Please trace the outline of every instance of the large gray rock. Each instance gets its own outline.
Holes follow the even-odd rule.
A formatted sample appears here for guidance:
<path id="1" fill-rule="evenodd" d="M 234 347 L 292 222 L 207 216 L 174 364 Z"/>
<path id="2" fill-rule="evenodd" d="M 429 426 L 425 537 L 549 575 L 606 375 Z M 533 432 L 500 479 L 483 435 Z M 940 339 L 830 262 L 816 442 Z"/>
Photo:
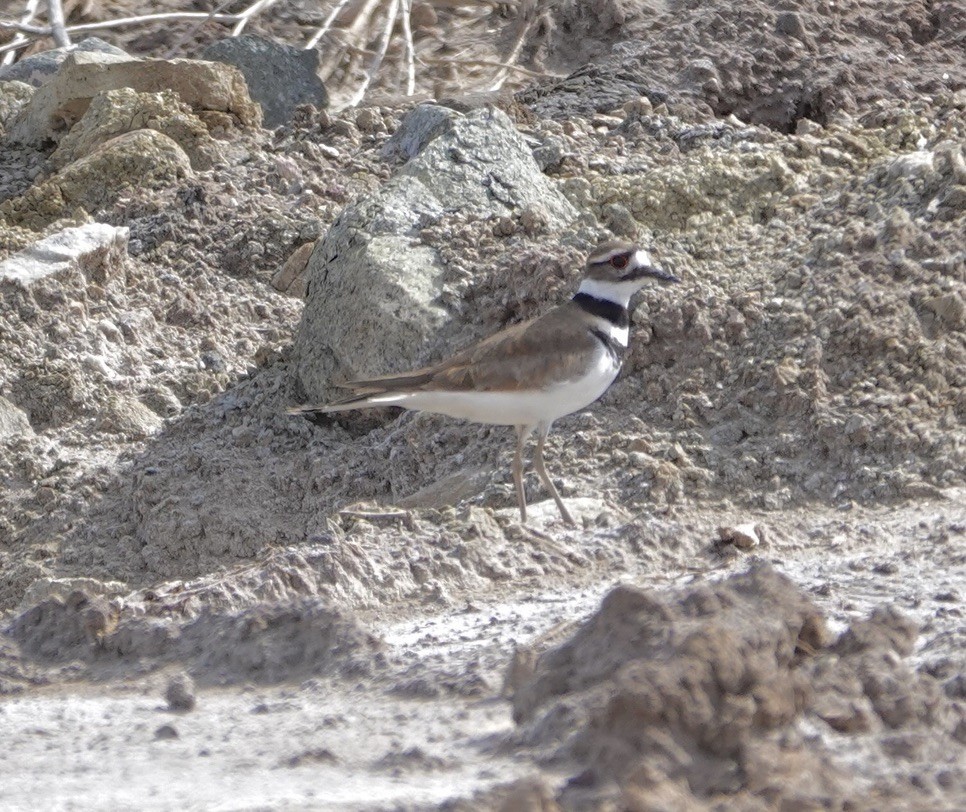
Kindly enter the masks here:
<path id="1" fill-rule="evenodd" d="M 34 433 L 27 414 L 4 397 L 0 395 L 0 439 L 24 435 L 30 435 Z"/>
<path id="2" fill-rule="evenodd" d="M 127 253 L 129 229 L 100 223 L 92 223 L 83 226 L 67 228 L 41 240 L 0 263 L 0 283 L 14 283 L 23 287 L 28 287 L 37 282 L 68 271 L 80 270 L 92 278 L 103 278 L 122 265 Z"/>
<path id="3" fill-rule="evenodd" d="M 533 158 L 532 151 L 506 114 L 495 108 L 480 109 L 464 115 L 452 110 L 424 104 L 417 108 L 405 119 L 394 137 L 419 154 L 399 171 L 397 180 L 412 179 L 422 185 L 434 201 L 447 211 L 460 211 L 479 217 L 503 216 L 526 208 L 541 209 L 550 229 L 562 229 L 576 218 L 577 212 L 549 178 L 543 175 Z M 450 123 L 447 127 L 440 120 L 440 110 Z"/>
<path id="4" fill-rule="evenodd" d="M 84 115 L 93 98 L 103 91 L 130 88 L 140 93 L 156 93 L 171 89 L 199 116 L 208 113 L 226 113 L 245 126 L 258 126 L 261 121 L 260 109 L 250 98 L 244 78 L 238 69 L 229 65 L 197 60 L 138 59 L 106 53 L 77 51 L 69 54 L 55 75 L 37 90 L 10 129 L 9 138 L 13 141 L 37 145 L 58 140 Z"/>
<path id="5" fill-rule="evenodd" d="M 548 178 L 541 174 L 527 145 L 506 115 L 497 110 L 479 110 L 465 116 L 448 109 L 418 107 L 401 126 L 398 142 L 406 142 L 408 151 L 419 151 L 381 190 L 344 210 L 309 259 L 309 291 L 296 343 L 299 380 L 309 400 L 327 400 L 334 392 L 333 380 L 379 374 L 407 368 L 418 359 L 428 340 L 451 315 L 438 301 L 442 267 L 435 249 L 418 243 L 418 232 L 447 213 L 459 212 L 481 218 L 495 218 L 525 209 L 538 209 L 552 229 L 561 229 L 576 217 L 576 212 Z M 408 137 L 407 128 L 421 134 Z"/>
<path id="6" fill-rule="evenodd" d="M 189 158 L 193 169 L 203 170 L 211 168 L 222 152 L 217 141 L 210 135 L 207 127 L 173 91 L 162 91 L 158 93 L 138 93 L 129 87 L 98 93 L 91 101 L 84 115 L 63 138 L 50 158 L 50 165 L 57 170 L 91 154 L 99 147 L 117 136 L 142 129 L 148 129 L 165 134 L 178 144 Z"/>
<path id="7" fill-rule="evenodd" d="M 319 51 L 300 49 L 252 35 L 222 39 L 207 46 L 202 53 L 204 59 L 231 64 L 237 67 L 245 77 L 251 97 L 261 105 L 264 124 L 268 127 L 276 127 L 288 122 L 298 105 L 309 104 L 321 109 L 329 106 L 328 94 L 317 72 L 320 60 Z"/>
<path id="8" fill-rule="evenodd" d="M 77 52 L 100 52 L 126 58 L 131 58 L 125 51 L 92 35 L 79 43 L 37 53 L 10 65 L 0 67 L 0 81 L 20 81 L 35 87 L 41 86 L 55 74 L 69 54 Z"/>

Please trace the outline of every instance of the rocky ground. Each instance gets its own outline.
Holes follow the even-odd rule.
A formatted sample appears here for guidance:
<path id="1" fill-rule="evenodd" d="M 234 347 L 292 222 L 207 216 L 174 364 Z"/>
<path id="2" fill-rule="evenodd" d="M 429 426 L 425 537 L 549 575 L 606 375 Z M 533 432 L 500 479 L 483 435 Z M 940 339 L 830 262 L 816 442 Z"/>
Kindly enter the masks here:
<path id="1" fill-rule="evenodd" d="M 963 3 L 801 3 L 777 12 L 770 4 L 611 2 L 508 4 L 419 3 L 417 95 L 443 101 L 420 109 L 401 95 L 405 51 L 398 30 L 366 102 L 339 110 L 361 81 L 366 60 L 320 61 L 333 107 L 300 109 L 271 131 L 231 68 L 157 62 L 142 73 L 99 55 L 73 59 L 30 84 L 0 79 L 0 614 L 0 806 L 303 809 L 960 809 L 966 806 L 966 431 L 966 75 Z M 531 473 L 532 522 L 521 526 L 509 481 L 510 431 L 426 415 L 384 413 L 311 421 L 285 414 L 286 406 L 330 395 L 333 379 L 429 361 L 571 295 L 586 251 L 607 234 L 639 238 L 684 284 L 643 292 L 632 326 L 632 351 L 619 382 L 590 410 L 558 422 L 547 449 L 550 469 L 580 524 L 567 528 Z M 223 30 L 160 24 L 97 34 L 135 57 L 197 57 Z M 291 2 L 253 19 L 251 30 L 299 45 L 319 24 L 320 10 Z M 82 81 L 115 83 L 79 106 Z M 110 17 L 132 8 L 102 6 L 70 13 Z M 511 54 L 503 92 L 486 95 Z"/>

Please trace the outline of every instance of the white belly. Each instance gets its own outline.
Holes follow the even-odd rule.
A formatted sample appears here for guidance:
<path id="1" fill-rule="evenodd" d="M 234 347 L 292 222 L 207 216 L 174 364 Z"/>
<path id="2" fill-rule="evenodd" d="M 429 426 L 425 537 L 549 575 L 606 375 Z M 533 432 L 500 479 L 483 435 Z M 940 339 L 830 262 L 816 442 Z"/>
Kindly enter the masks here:
<path id="1" fill-rule="evenodd" d="M 597 400 L 610 387 L 620 369 L 613 361 L 609 353 L 601 350 L 594 366 L 581 378 L 541 389 L 515 391 L 459 392 L 425 392 L 379 395 L 368 402 L 372 405 L 383 404 L 442 414 L 479 423 L 501 425 L 529 425 L 548 424 L 561 417 L 580 410 Z"/>

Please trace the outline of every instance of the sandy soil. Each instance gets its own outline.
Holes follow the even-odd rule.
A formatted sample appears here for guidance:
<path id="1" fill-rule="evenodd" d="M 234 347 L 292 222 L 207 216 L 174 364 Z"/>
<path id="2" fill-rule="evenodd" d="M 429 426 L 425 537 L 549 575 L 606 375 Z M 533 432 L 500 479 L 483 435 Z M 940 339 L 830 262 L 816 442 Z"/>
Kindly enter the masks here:
<path id="1" fill-rule="evenodd" d="M 495 60 L 525 33 L 518 62 L 544 80 L 513 72 L 501 104 L 532 144 L 540 163 L 582 215 L 570 233 L 548 233 L 524 217 L 493 223 L 454 213 L 426 226 L 418 240 L 438 251 L 446 270 L 439 297 L 453 319 L 418 362 L 539 312 L 573 292 L 586 242 L 604 230 L 640 237 L 685 283 L 643 295 L 634 318 L 631 356 L 619 381 L 593 409 L 559 422 L 547 452 L 552 472 L 581 525 L 565 528 L 531 476 L 532 524 L 520 526 L 508 477 L 509 432 L 426 415 L 388 414 L 313 423 L 283 414 L 300 396 L 292 349 L 303 307 L 298 284 L 281 292 L 272 282 L 289 257 L 320 238 L 345 205 L 381 186 L 396 168 L 380 151 L 412 105 L 399 99 L 399 70 L 383 72 L 372 105 L 339 113 L 306 110 L 274 133 L 241 128 L 222 134 L 223 162 L 152 189 L 125 190 L 88 210 L 24 211 L 23 200 L 54 171 L 49 150 L 4 143 L 0 159 L 0 261 L 49 232 L 88 219 L 130 228 L 129 256 L 102 279 L 78 273 L 23 293 L 4 288 L 0 327 L 0 406 L 19 416 L 0 439 L 0 807 L 116 809 L 960 809 L 966 807 L 966 474 L 966 71 L 960 46 L 966 15 L 961 3 L 803 3 L 786 12 L 767 4 L 611 2 L 443 8 L 416 41 L 437 59 L 448 42 L 461 61 L 420 68 L 419 92 L 463 95 L 492 83 Z M 196 55 L 212 31 L 161 26 L 101 36 L 137 54 Z M 318 24 L 319 10 L 288 3 L 252 27 L 294 41 Z M 330 76 L 336 101 L 360 79 L 358 62 L 336 66 Z M 751 549 L 722 541 L 721 528 L 762 527 Z"/>

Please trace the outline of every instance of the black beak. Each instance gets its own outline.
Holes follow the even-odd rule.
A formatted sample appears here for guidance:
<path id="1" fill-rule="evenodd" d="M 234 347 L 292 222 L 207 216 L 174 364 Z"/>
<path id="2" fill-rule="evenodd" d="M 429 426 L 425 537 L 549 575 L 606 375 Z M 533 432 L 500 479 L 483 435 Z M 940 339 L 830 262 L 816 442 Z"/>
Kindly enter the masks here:
<path id="1" fill-rule="evenodd" d="M 646 274 L 662 282 L 675 283 L 680 283 L 681 280 L 676 276 L 659 268 L 654 267 L 650 267 L 646 269 Z"/>
<path id="2" fill-rule="evenodd" d="M 637 268 L 625 277 L 631 279 L 641 279 L 647 277 L 653 278 L 662 282 L 673 283 L 680 283 L 681 280 L 676 276 L 657 267 L 651 266 L 642 266 Z"/>

